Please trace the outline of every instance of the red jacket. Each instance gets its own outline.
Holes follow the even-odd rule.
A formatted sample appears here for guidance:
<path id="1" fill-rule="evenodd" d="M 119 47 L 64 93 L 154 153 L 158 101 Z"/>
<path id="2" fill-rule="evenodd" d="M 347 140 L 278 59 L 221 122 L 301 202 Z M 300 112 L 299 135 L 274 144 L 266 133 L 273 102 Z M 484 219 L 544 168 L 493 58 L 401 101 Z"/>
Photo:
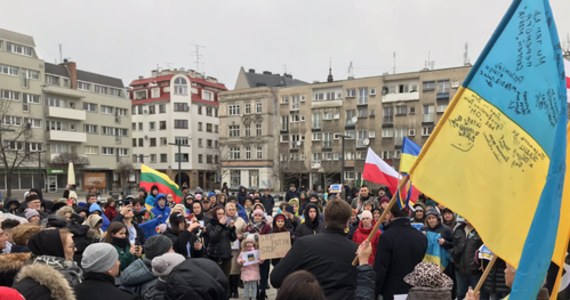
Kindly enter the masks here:
<path id="1" fill-rule="evenodd" d="M 352 240 L 359 245 L 364 241 L 366 240 L 370 233 L 373 227 L 366 229 L 362 227 L 362 222 L 360 222 L 357 229 L 355 231 L 353 235 Z M 377 230 L 374 236 L 371 240 L 370 242 L 372 247 L 372 251 L 370 256 L 369 259 L 369 263 L 372 267 L 373 266 L 375 258 L 378 241 L 381 234 L 381 230 Z"/>
<path id="2" fill-rule="evenodd" d="M 118 215 L 118 213 L 115 207 L 112 207 L 108 206 L 104 211 L 105 216 L 112 222 L 114 218 Z"/>

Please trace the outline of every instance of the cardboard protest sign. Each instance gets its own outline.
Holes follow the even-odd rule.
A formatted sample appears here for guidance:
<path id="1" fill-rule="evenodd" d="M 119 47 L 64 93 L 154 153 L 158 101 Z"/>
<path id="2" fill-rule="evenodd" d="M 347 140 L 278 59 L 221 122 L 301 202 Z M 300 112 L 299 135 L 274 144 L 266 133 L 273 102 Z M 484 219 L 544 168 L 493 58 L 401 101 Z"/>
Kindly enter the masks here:
<path id="1" fill-rule="evenodd" d="M 265 260 L 265 259 L 282 258 L 287 254 L 291 247 L 290 232 L 280 232 L 282 233 L 277 233 L 262 235 L 259 236 L 259 245 L 260 259 Z"/>

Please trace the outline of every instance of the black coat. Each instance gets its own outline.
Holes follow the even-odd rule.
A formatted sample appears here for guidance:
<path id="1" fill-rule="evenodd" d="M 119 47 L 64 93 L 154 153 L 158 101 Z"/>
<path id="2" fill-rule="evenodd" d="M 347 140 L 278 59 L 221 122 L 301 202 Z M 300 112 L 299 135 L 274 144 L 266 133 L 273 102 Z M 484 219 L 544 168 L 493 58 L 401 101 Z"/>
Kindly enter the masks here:
<path id="1" fill-rule="evenodd" d="M 166 288 L 168 299 L 178 300 L 189 299 L 200 299 L 209 300 L 211 299 L 224 300 L 228 299 L 226 292 L 229 286 L 228 280 L 223 272 L 217 264 L 210 260 L 202 258 L 188 259 L 176 266 L 166 278 Z"/>
<path id="2" fill-rule="evenodd" d="M 311 272 L 317 279 L 328 300 L 341 299 L 354 299 L 355 295 L 356 281 L 357 273 L 352 264 L 357 248 L 356 244 L 346 238 L 344 232 L 340 230 L 326 229 L 318 235 L 308 236 L 298 239 L 282 261 L 275 267 L 271 273 L 271 284 L 278 289 L 287 275 L 302 269 Z"/>
<path id="3" fill-rule="evenodd" d="M 408 218 L 398 218 L 391 222 L 379 239 L 378 242 L 374 265 L 374 269 L 376 273 L 376 295 L 381 294 L 385 300 L 393 299 L 393 294 L 407 294 L 411 286 L 405 283 L 403 279 L 406 275 L 412 272 L 417 264 L 423 260 L 427 249 L 427 239 L 424 234 L 412 227 Z"/>
<path id="4" fill-rule="evenodd" d="M 177 232 L 171 228 L 167 228 L 163 235 L 164 235 L 170 238 L 173 244 L 173 248 L 175 252 L 180 254 L 187 258 L 203 257 L 205 253 L 205 246 L 200 250 L 194 250 L 194 243 L 196 242 L 197 238 L 194 233 L 189 232 L 186 230 L 180 233 Z M 190 249 L 190 253 L 188 253 L 188 248 Z"/>
<path id="5" fill-rule="evenodd" d="M 77 300 L 117 299 L 137 299 L 137 297 L 121 290 L 114 285 L 114 278 L 108 274 L 98 273 L 85 273 L 85 280 L 75 288 Z"/>
<path id="6" fill-rule="evenodd" d="M 237 239 L 237 235 L 235 230 L 235 226 L 231 228 L 225 225 L 220 224 L 217 219 L 211 219 L 209 224 L 207 226 L 208 243 L 207 248 L 207 253 L 209 257 L 216 258 L 226 259 L 231 258 L 231 242 L 233 242 Z"/>
<path id="7" fill-rule="evenodd" d="M 262 195 L 260 198 L 261 202 L 264 206 L 266 211 L 272 213 L 275 203 L 274 198 L 273 196 L 269 194 L 270 195 Z"/>
<path id="8" fill-rule="evenodd" d="M 467 236 L 465 230 L 466 224 L 462 223 L 458 225 L 453 233 L 453 247 L 450 251 L 455 267 L 456 272 L 466 275 L 475 275 L 482 274 L 475 259 L 475 253 L 483 244 L 481 239 L 474 228 Z"/>

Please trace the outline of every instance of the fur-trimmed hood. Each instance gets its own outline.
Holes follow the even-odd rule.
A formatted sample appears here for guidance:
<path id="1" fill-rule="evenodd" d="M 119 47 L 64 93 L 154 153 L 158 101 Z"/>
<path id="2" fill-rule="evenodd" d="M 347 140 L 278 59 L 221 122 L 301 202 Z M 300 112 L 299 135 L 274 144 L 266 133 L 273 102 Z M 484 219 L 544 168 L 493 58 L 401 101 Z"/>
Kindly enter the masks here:
<path id="1" fill-rule="evenodd" d="M 43 286 L 51 291 L 51 297 L 55 300 L 75 300 L 76 298 L 73 290 L 63 275 L 52 267 L 42 264 L 31 264 L 23 267 L 16 277 L 14 287 L 27 298 L 29 297 L 26 292 L 32 290 L 30 289 L 22 290 L 17 287 L 26 279 L 30 279 L 39 285 Z"/>
<path id="2" fill-rule="evenodd" d="M 23 267 L 25 263 L 29 261 L 31 257 L 31 253 L 9 253 L 0 255 L 0 272 L 5 272 L 15 270 L 19 270 Z"/>

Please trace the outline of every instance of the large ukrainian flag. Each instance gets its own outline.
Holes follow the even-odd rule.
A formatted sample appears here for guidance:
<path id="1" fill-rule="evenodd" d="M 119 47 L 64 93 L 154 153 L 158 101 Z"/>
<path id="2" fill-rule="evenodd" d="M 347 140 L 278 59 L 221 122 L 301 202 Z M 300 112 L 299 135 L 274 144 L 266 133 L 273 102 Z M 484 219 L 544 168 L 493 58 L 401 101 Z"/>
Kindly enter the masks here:
<path id="1" fill-rule="evenodd" d="M 424 147 L 409 174 L 416 187 L 466 218 L 475 226 L 488 247 L 495 253 L 518 269 L 510 299 L 535 299 L 552 257 L 560 217 L 561 199 L 565 169 L 567 108 L 562 55 L 556 28 L 548 1 L 542 0 L 515 0 L 501 22 Z"/>

